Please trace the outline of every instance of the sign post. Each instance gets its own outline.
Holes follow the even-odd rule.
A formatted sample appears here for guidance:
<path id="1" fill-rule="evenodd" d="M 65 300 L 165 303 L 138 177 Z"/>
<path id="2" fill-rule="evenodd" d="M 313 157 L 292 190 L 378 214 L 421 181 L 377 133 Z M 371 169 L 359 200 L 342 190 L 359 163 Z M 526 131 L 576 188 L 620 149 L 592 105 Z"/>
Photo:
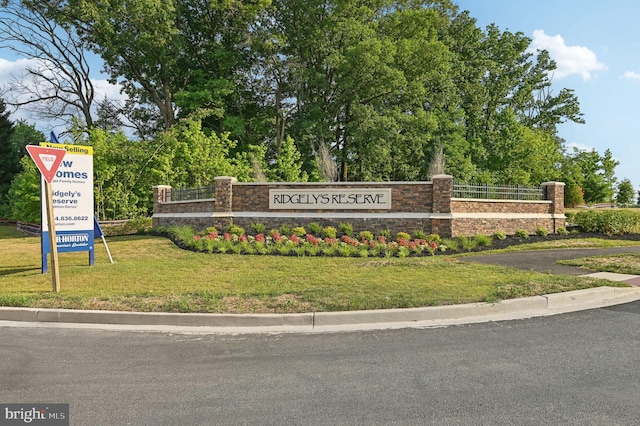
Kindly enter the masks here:
<path id="1" fill-rule="evenodd" d="M 41 173 L 45 181 L 46 210 L 48 222 L 49 245 L 51 249 L 52 279 L 53 291 L 58 293 L 60 289 L 60 283 L 57 248 L 53 207 L 52 182 L 66 152 L 64 149 L 48 148 L 32 145 L 28 145 L 26 149 Z"/>

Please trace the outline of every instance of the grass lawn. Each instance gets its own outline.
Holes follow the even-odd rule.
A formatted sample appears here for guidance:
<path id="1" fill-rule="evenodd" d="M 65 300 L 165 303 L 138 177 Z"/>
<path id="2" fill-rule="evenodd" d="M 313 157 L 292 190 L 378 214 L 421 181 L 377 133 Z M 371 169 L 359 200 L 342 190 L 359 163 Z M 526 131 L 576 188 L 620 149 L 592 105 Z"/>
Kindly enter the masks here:
<path id="1" fill-rule="evenodd" d="M 10 226 L 0 226 L 0 306 L 171 312 L 216 312 L 220 313 L 333 311 L 428 306 L 499 300 L 617 284 L 610 281 L 566 276 L 556 276 L 501 267 L 466 263 L 462 257 L 446 256 L 403 258 L 357 258 L 224 255 L 198 253 L 178 249 L 169 239 L 153 236 L 108 237 L 109 247 L 116 263 L 111 265 L 101 241 L 96 241 L 96 261 L 94 266 L 88 266 L 88 253 L 60 253 L 61 292 L 51 292 L 51 274 L 40 274 L 40 238 L 23 236 Z M 602 244 L 595 241 L 588 244 L 592 246 Z"/>
<path id="2" fill-rule="evenodd" d="M 636 275 L 640 275 L 640 254 L 636 253 L 629 254 L 623 254 L 603 256 L 597 256 L 576 259 L 561 261 L 557 262 L 564 265 L 578 266 L 600 272 L 611 272 Z"/>

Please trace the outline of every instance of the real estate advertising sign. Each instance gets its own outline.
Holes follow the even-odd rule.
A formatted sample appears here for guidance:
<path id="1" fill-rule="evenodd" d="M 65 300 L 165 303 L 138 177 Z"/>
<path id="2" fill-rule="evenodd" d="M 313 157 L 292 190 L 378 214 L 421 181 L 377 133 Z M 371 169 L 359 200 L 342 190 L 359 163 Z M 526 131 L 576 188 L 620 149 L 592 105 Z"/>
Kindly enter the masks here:
<path id="1" fill-rule="evenodd" d="M 52 187 L 53 211 L 56 232 L 57 250 L 61 252 L 94 251 L 94 206 L 93 183 L 93 150 L 91 146 L 84 146 L 69 144 L 60 144 L 44 142 L 40 146 L 51 148 L 64 149 L 66 152 L 51 183 Z M 46 213 L 45 197 L 43 192 L 42 197 L 42 242 L 43 270 L 46 270 L 46 255 L 51 251 L 48 235 L 48 219 Z"/>

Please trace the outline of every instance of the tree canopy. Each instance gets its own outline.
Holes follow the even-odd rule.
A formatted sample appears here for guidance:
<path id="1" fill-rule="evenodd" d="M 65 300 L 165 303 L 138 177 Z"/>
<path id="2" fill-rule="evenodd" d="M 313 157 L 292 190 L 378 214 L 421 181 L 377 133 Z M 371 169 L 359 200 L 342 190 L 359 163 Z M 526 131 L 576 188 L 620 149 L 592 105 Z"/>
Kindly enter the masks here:
<path id="1" fill-rule="evenodd" d="M 574 90 L 552 86 L 555 64 L 546 51 L 531 51 L 531 39 L 519 32 L 504 31 L 493 24 L 481 29 L 474 18 L 448 0 L 261 0 L 244 1 L 161 0 L 17 0 L 10 3 L 52 21 L 74 45 L 91 50 L 104 61 L 104 72 L 128 94 L 127 105 L 118 105 L 106 98 L 89 109 L 83 131 L 74 133 L 80 142 L 94 144 L 96 155 L 96 181 L 105 194 L 118 188 L 117 204 L 98 207 L 108 216 L 143 215 L 150 203 L 144 194 L 152 184 L 197 185 L 209 183 L 216 173 L 235 174 L 239 179 L 302 180 L 332 179 L 364 181 L 429 180 L 431 166 L 436 162 L 459 181 L 536 185 L 549 180 L 566 180 L 577 201 L 613 200 L 615 192 L 615 160 L 610 152 L 568 152 L 557 128 L 566 121 L 585 122 Z M 127 122 L 136 128 L 136 139 L 117 132 Z M 123 210 L 125 201 L 137 207 Z"/>

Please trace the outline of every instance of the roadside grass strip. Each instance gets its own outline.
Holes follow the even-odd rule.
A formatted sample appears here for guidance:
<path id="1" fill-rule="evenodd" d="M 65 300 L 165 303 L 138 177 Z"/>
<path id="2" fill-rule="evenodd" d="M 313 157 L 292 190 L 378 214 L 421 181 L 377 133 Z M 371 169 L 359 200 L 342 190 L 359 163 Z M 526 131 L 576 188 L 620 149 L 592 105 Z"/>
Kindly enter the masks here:
<path id="1" fill-rule="evenodd" d="M 558 263 L 564 265 L 575 266 L 599 272 L 611 272 L 623 274 L 640 275 L 640 253 L 632 253 L 628 254 L 621 254 L 601 256 L 586 257 L 575 259 L 559 261 Z"/>
<path id="2" fill-rule="evenodd" d="M 628 286 L 622 283 L 583 277 L 558 276 L 495 266 L 459 262 L 456 256 L 440 256 L 397 258 L 356 258 L 330 257 L 262 256 L 199 253 L 180 249 L 167 238 L 144 235 L 109 237 L 108 243 L 115 262 L 111 265 L 103 246 L 96 244 L 95 266 L 88 266 L 88 253 L 65 253 L 60 256 L 61 292 L 52 293 L 50 273 L 42 274 L 40 268 L 40 238 L 23 236 L 9 226 L 0 226 L 0 306 L 135 311 L 148 312 L 257 313 L 282 313 L 400 308 L 446 305 L 479 302 L 496 302 L 500 300 L 612 285 Z"/>

